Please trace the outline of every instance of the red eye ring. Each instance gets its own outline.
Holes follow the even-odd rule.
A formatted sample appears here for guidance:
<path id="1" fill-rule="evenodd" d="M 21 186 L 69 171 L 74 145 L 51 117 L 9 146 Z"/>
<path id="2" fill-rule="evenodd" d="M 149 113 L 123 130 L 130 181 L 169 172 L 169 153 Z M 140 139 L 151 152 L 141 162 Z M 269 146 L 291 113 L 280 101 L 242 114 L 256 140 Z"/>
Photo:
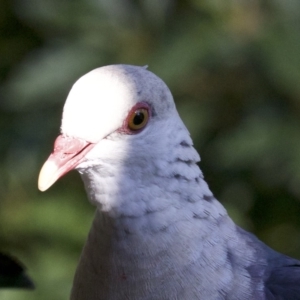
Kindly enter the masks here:
<path id="1" fill-rule="evenodd" d="M 148 122 L 149 116 L 148 110 L 144 108 L 138 108 L 132 112 L 128 119 L 128 128 L 133 131 L 135 131 L 140 130 L 144 128 Z"/>
<path id="2" fill-rule="evenodd" d="M 140 102 L 135 105 L 132 108 L 129 112 L 120 131 L 121 131 L 128 134 L 133 134 L 138 133 L 144 129 L 148 123 L 149 120 L 151 116 L 151 112 L 150 107 L 147 103 L 143 102 Z"/>

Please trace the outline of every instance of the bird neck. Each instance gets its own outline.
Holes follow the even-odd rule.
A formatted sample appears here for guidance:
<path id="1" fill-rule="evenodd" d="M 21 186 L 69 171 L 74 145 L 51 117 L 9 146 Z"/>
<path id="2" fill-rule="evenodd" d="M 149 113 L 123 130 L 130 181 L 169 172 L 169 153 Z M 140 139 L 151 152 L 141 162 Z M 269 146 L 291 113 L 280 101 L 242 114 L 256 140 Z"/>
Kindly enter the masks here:
<path id="1" fill-rule="evenodd" d="M 124 161 L 117 173 L 114 164 L 103 161 L 100 165 L 81 172 L 90 200 L 97 205 L 97 212 L 74 279 L 73 299 L 81 299 L 78 295 L 82 295 L 82 299 L 92 291 L 96 294 L 88 299 L 143 299 L 150 292 L 154 299 L 174 299 L 183 292 L 183 299 L 197 299 L 200 292 L 204 299 L 219 299 L 219 285 L 225 290 L 235 289 L 234 282 L 229 285 L 224 280 L 224 274 L 218 271 L 221 267 L 227 268 L 229 247 L 239 249 L 241 243 L 236 237 L 236 227 L 221 204 L 216 200 L 209 189 L 197 164 L 199 157 L 190 140 L 173 139 L 172 153 L 151 161 L 135 156 L 133 160 Z M 219 284 L 211 286 L 211 277 Z M 236 275 L 230 270 L 230 279 Z M 243 255 L 242 251 L 238 250 L 239 256 Z M 236 282 L 240 282 L 241 278 L 235 278 Z M 85 280 L 85 285 L 80 284 Z"/>
<path id="2" fill-rule="evenodd" d="M 172 123 L 165 128 L 161 129 L 166 134 L 155 144 L 151 143 L 152 139 L 149 135 L 150 141 L 144 141 L 145 147 L 144 151 L 136 152 L 134 146 L 126 149 L 127 155 L 120 160 L 112 160 L 104 158 L 88 168 L 83 168 L 79 170 L 85 185 L 86 190 L 90 201 L 100 210 L 115 218 L 122 217 L 138 217 L 164 210 L 173 207 L 183 207 L 196 202 L 207 202 L 214 197 L 204 179 L 201 171 L 197 164 L 200 160 L 199 155 L 195 149 L 187 130 L 182 123 L 175 131 Z M 174 124 L 180 122 L 175 120 Z"/>
<path id="3" fill-rule="evenodd" d="M 186 139 L 173 139 L 172 149 L 175 150 L 170 154 L 160 155 L 160 159 L 150 161 L 135 157 L 133 161 L 128 160 L 122 164 L 122 168 L 116 171 L 115 164 L 103 162 L 100 165 L 84 170 L 81 173 L 90 201 L 97 206 L 96 224 L 93 231 L 95 236 L 101 236 L 100 231 L 113 233 L 117 236 L 119 241 L 123 239 L 128 242 L 128 235 L 142 238 L 146 233 L 150 236 L 174 227 L 180 231 L 177 221 L 188 222 L 192 219 L 197 219 L 199 224 L 203 221 L 210 220 L 214 222 L 223 216 L 227 216 L 226 210 L 214 197 L 203 177 L 202 173 L 197 163 L 200 159 L 188 135 L 184 135 Z M 177 243 L 176 237 L 173 243 Z M 148 248 L 148 242 L 145 247 Z"/>
<path id="4" fill-rule="evenodd" d="M 177 294 L 186 293 L 181 299 L 198 299 L 195 295 L 201 292 L 208 296 L 204 299 L 218 299 L 218 291 L 209 289 L 211 277 L 223 283 L 223 275 L 215 271 L 225 264 L 224 257 L 226 250 L 226 244 L 219 243 L 221 235 L 229 239 L 233 236 L 234 225 L 228 217 L 224 208 L 211 195 L 204 180 L 200 178 L 192 184 L 187 181 L 172 183 L 172 189 L 170 185 L 173 179 L 163 185 L 158 185 L 149 199 L 144 198 L 145 188 L 152 187 L 136 188 L 136 193 L 123 194 L 124 199 L 117 212 L 105 211 L 99 206 L 76 272 L 73 289 L 73 299 L 84 299 L 85 295 L 91 295 L 88 299 L 125 299 L 128 295 L 129 299 L 143 299 L 150 292 L 154 299 L 175 299 Z M 129 200 L 137 203 L 126 210 Z M 182 193 L 188 186 L 191 192 Z M 212 261 L 211 253 L 218 253 Z M 167 197 L 160 196 L 163 189 Z M 142 204 L 143 210 L 138 209 Z M 149 205 L 145 204 L 148 199 Z"/>

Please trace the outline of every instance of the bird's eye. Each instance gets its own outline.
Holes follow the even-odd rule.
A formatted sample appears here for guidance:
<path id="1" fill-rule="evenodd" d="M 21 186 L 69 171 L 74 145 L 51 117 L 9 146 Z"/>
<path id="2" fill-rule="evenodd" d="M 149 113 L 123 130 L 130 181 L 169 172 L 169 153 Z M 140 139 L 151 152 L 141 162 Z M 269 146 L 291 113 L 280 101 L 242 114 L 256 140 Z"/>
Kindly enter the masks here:
<path id="1" fill-rule="evenodd" d="M 143 129 L 146 125 L 148 123 L 149 117 L 149 113 L 147 109 L 145 108 L 137 108 L 129 115 L 128 122 L 128 128 L 133 131 L 137 131 Z"/>

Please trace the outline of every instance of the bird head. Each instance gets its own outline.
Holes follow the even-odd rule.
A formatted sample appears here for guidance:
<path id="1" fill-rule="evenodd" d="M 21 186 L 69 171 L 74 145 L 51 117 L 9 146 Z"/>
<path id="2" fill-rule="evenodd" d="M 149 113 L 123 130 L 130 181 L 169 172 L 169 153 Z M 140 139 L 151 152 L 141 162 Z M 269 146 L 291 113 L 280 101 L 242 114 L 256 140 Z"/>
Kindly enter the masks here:
<path id="1" fill-rule="evenodd" d="M 64 107 L 60 134 L 55 141 L 53 151 L 41 169 L 38 182 L 39 189 L 43 192 L 62 176 L 73 169 L 87 168 L 112 160 L 123 162 L 129 147 L 134 148 L 137 156 L 146 156 L 150 157 L 164 148 L 165 133 L 174 131 L 172 120 L 181 120 L 178 116 L 172 96 L 166 84 L 159 78 L 144 67 L 140 67 L 125 65 L 113 65 L 96 69 L 81 77 L 73 86 L 68 96 Z M 183 124 L 179 122 L 181 128 L 185 128 Z"/>

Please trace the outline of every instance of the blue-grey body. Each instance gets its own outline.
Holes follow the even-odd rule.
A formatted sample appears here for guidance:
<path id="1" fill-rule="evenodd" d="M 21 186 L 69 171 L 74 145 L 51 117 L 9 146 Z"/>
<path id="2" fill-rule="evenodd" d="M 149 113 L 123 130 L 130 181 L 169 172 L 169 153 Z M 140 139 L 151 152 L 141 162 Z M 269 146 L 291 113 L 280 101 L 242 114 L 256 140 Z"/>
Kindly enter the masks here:
<path id="1" fill-rule="evenodd" d="M 172 95 L 166 85 L 156 76 L 144 68 L 124 65 L 116 65 L 97 69 L 82 77 L 74 86 L 70 93 L 65 106 L 62 123 L 62 135 L 95 143 L 94 147 L 76 167 L 82 177 L 90 201 L 97 206 L 95 219 L 81 257 L 75 276 L 71 300 L 162 300 L 166 299 L 245 300 L 300 299 L 300 265 L 298 261 L 273 251 L 251 234 L 237 227 L 230 218 L 225 209 L 215 198 L 207 185 L 197 164 L 200 158 L 194 147 L 188 132 L 176 110 Z M 135 104 L 145 102 L 150 108 L 150 119 L 144 129 L 136 133 L 130 133 L 120 130 L 126 121 L 128 113 Z"/>

